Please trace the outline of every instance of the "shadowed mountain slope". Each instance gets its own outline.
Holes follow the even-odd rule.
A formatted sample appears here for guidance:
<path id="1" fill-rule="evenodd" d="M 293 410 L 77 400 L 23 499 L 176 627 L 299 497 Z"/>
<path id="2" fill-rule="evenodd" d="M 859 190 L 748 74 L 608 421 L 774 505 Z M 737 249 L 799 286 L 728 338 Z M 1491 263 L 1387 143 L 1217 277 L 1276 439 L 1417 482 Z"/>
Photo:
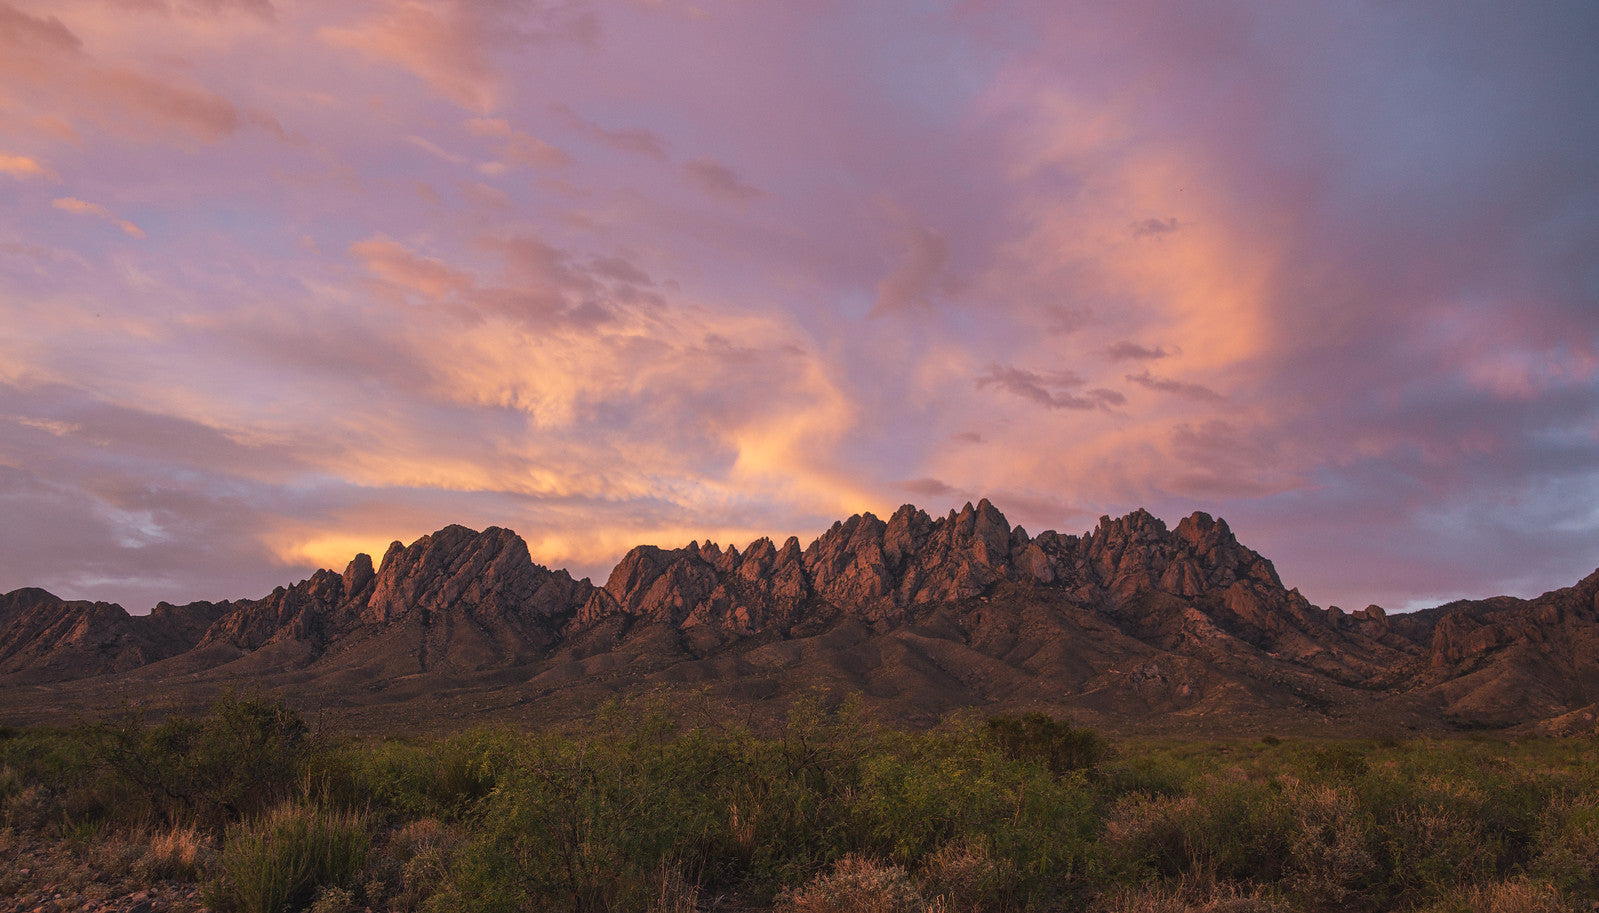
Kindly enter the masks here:
<path id="1" fill-rule="evenodd" d="M 166 606 L 141 619 L 111 604 L 66 603 L 41 590 L 19 590 L 0 599 L 0 718 L 27 721 L 69 705 L 92 709 L 131 692 L 175 708 L 203 702 L 225 683 L 257 684 L 371 724 L 425 717 L 441 723 L 464 715 L 548 719 L 584 714 L 606 696 L 662 688 L 756 715 L 810 689 L 860 693 L 878 714 L 924 723 L 963 707 L 1065 711 L 1111 729 L 1223 730 L 1235 727 L 1415 728 L 1536 726 L 1558 731 L 1591 728 L 1599 681 L 1599 575 L 1530 601 L 1502 597 L 1389 618 L 1375 605 L 1353 613 L 1315 607 L 1283 585 L 1270 561 L 1239 543 L 1225 522 L 1197 512 L 1171 528 L 1144 510 L 1101 522 L 1082 537 L 1047 531 L 1032 537 L 986 501 L 937 519 L 907 504 L 885 521 L 867 513 L 837 523 L 813 542 L 757 540 L 742 549 L 697 542 L 676 550 L 643 545 L 627 553 L 602 588 L 533 562 L 522 539 L 507 530 L 448 527 L 408 545 L 392 544 L 377 567 L 361 554 L 340 574 L 328 569 L 258 600 Z"/>

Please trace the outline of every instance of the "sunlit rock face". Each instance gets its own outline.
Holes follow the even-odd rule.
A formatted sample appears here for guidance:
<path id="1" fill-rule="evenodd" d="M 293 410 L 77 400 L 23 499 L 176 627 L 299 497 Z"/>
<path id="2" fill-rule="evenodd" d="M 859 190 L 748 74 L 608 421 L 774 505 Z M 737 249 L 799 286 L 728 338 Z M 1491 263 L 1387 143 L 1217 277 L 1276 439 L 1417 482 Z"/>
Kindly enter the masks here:
<path id="1" fill-rule="evenodd" d="M 43 590 L 25 589 L 0 597 L 0 676 L 16 684 L 135 674 L 146 684 L 209 676 L 319 682 L 544 681 L 551 693 L 600 677 L 613 683 L 718 681 L 730 688 L 752 675 L 768 690 L 778 681 L 846 680 L 887 701 L 931 707 L 1019 699 L 1069 701 L 1094 712 L 1142 715 L 1336 711 L 1381 701 L 1394 719 L 1429 719 L 1495 726 L 1573 718 L 1599 691 L 1599 574 L 1530 602 L 1502 597 L 1391 617 L 1380 607 L 1320 609 L 1283 585 L 1271 562 L 1238 542 L 1225 520 L 1194 512 L 1172 528 L 1143 509 L 1101 521 L 1083 536 L 1046 531 L 1032 537 L 985 500 L 937 518 L 906 504 L 885 521 L 867 512 L 839 521 L 808 545 L 760 538 L 742 548 L 697 542 L 671 549 L 646 544 L 630 550 L 600 587 L 533 563 L 524 540 L 508 529 L 451 527 L 389 548 L 377 566 L 365 555 L 254 600 L 170 606 L 136 619 L 113 604 L 63 602 Z"/>

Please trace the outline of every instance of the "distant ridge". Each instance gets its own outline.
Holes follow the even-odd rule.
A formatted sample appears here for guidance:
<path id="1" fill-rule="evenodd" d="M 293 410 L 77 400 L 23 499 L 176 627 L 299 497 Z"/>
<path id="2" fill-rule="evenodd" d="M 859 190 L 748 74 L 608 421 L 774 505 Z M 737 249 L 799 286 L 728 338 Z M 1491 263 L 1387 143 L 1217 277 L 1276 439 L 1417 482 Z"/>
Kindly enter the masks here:
<path id="1" fill-rule="evenodd" d="M 69 707 L 92 712 L 132 695 L 175 710 L 199 706 L 225 684 L 254 684 L 371 725 L 423 717 L 440 726 L 473 718 L 558 719 L 590 712 L 598 699 L 645 689 L 665 689 L 756 714 L 812 689 L 860 693 L 874 713 L 909 723 L 930 723 L 952 710 L 1036 708 L 1070 713 L 1108 728 L 1227 731 L 1241 727 L 1436 730 L 1484 727 L 1592 731 L 1599 692 L 1599 574 L 1530 601 L 1499 597 L 1391 617 L 1376 605 L 1352 613 L 1316 607 L 1283 585 L 1271 562 L 1239 543 L 1225 521 L 1197 512 L 1171 528 L 1145 510 L 1102 520 L 1086 535 L 1029 534 L 985 500 L 937 519 L 908 504 L 884 521 L 867 512 L 839 522 L 807 546 L 761 538 L 741 549 L 697 542 L 681 548 L 635 547 L 600 587 L 534 563 L 523 540 L 509 529 L 450 526 L 408 545 L 393 542 L 377 566 L 360 554 L 340 573 L 327 569 L 260 599 L 170 606 L 138 618 L 109 603 L 66 602 L 36 588 L 0 596 L 0 722 L 36 722 Z"/>

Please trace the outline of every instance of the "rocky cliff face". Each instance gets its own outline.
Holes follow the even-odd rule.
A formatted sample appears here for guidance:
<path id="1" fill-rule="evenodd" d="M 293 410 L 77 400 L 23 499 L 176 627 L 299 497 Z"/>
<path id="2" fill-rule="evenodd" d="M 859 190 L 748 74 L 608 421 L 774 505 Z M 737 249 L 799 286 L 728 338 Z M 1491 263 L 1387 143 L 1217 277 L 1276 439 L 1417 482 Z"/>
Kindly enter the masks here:
<path id="1" fill-rule="evenodd" d="M 148 617 L 132 617 L 118 605 L 100 602 L 64 601 L 41 589 L 25 588 L 0 596 L 0 675 L 18 682 L 41 682 L 73 679 L 131 670 L 184 652 L 195 647 L 206 626 L 221 612 L 206 602 L 183 608 L 162 604 Z"/>
<path id="2" fill-rule="evenodd" d="M 1329 713 L 1385 701 L 1394 719 L 1432 718 L 1496 725 L 1569 717 L 1599 700 L 1599 575 L 1536 600 L 1492 599 L 1390 618 L 1376 605 L 1351 613 L 1319 609 L 1283 584 L 1270 561 L 1239 543 L 1225 521 L 1197 512 L 1171 528 L 1144 510 L 1101 521 L 1083 536 L 1046 531 L 1032 537 L 985 500 L 937 518 L 906 504 L 885 521 L 867 512 L 839 522 L 808 545 L 759 539 L 744 548 L 697 542 L 676 550 L 644 545 L 629 551 L 601 588 L 533 563 L 523 540 L 508 530 L 448 527 L 409 544 L 393 543 L 376 567 L 366 555 L 255 600 L 160 607 L 143 619 L 106 604 L 66 603 L 38 589 L 0 596 L 0 680 L 32 683 L 136 671 L 148 683 L 219 676 L 385 689 L 399 681 L 526 682 L 524 701 L 608 681 L 615 688 L 703 681 L 761 693 L 829 681 L 926 714 L 964 704 L 1044 701 L 1106 714 Z"/>
<path id="3" fill-rule="evenodd" d="M 589 582 L 573 580 L 564 570 L 552 571 L 533 562 L 522 539 L 510 531 L 492 526 L 481 533 L 456 525 L 418 539 L 409 546 L 394 541 L 375 570 L 369 555 L 357 555 L 341 574 L 325 569 L 290 587 L 278 589 L 264 599 L 237 603 L 206 630 L 198 646 L 238 657 L 274 645 L 277 660 L 304 665 L 332 653 L 348 653 L 357 642 L 390 672 L 426 671 L 430 666 L 463 664 L 468 668 L 529 659 L 550 645 L 558 624 L 573 615 L 595 590 Z"/>
<path id="4" fill-rule="evenodd" d="M 1325 616 L 1292 591 L 1285 591 L 1270 561 L 1239 544 L 1225 522 L 1197 512 L 1172 529 L 1142 509 L 1121 519 L 1102 518 L 1097 529 L 1081 537 L 1046 531 L 1033 539 L 986 500 L 936 519 L 907 504 L 885 522 L 868 512 L 837 523 L 802 552 L 793 538 L 780 549 L 762 538 L 742 552 L 710 543 L 670 551 L 643 545 L 628 554 L 573 623 L 578 629 L 620 614 L 688 627 L 705 627 L 736 638 L 775 626 L 787 629 L 811 619 L 850 615 L 882 628 L 902 624 L 924 607 L 972 600 L 1000 582 L 1050 589 L 1115 616 L 1134 612 L 1140 596 L 1155 593 L 1202 601 L 1217 623 L 1267 645 L 1308 629 L 1333 632 Z"/>

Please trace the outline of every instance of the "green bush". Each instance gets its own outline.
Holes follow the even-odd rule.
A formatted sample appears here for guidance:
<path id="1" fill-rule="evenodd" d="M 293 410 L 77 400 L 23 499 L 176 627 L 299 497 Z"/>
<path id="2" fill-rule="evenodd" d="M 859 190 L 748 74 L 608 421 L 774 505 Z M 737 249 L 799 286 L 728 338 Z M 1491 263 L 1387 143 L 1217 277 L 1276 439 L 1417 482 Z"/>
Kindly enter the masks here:
<path id="1" fill-rule="evenodd" d="M 315 749 L 304 721 L 282 702 L 255 695 L 238 696 L 229 691 L 214 705 L 211 716 L 198 720 L 173 718 L 151 729 L 131 713 L 118 723 L 96 726 L 87 734 L 94 744 L 93 758 L 107 775 L 97 787 L 107 796 L 104 812 L 127 823 L 152 815 L 173 824 L 194 821 L 219 831 L 229 822 L 260 812 L 300 791 L 306 762 Z"/>
<path id="2" fill-rule="evenodd" d="M 985 735 L 1011 759 L 1040 763 L 1057 776 L 1072 772 L 1094 770 L 1108 752 L 1108 744 L 1093 730 L 1074 727 L 1069 723 L 1034 711 L 1023 716 L 996 716 L 987 721 Z"/>
<path id="3" fill-rule="evenodd" d="M 1282 876 L 1290 844 L 1293 811 L 1282 799 L 1280 787 L 1266 781 L 1207 777 L 1186 794 L 1166 796 L 1135 794 L 1123 795 L 1110 810 L 1100 847 L 1106 871 L 1112 878 L 1134 882 L 1153 877 L 1188 880 L 1210 885 L 1219 879 L 1276 883 Z"/>

